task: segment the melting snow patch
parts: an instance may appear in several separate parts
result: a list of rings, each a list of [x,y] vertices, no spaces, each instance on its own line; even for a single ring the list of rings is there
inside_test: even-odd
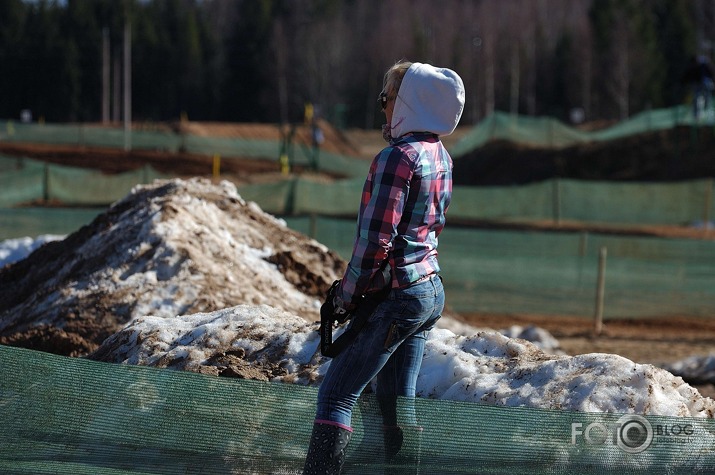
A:
[[[686,358],[665,366],[665,369],[681,377],[692,384],[715,384],[715,354],[711,354],[706,356],[694,356]]]
[[[715,401],[703,397],[679,377],[651,365],[637,364],[625,358],[610,354],[592,354],[575,356],[549,355],[528,341],[509,338],[498,332],[485,331],[466,337],[444,329],[434,329],[428,340],[417,388],[418,396],[508,406],[523,406],[587,412],[605,412],[688,417],[713,417]],[[175,317],[143,317],[135,320],[123,330],[110,338],[90,358],[119,363],[141,364],[209,373],[313,385],[318,385],[331,361],[318,355],[319,338],[316,325],[272,307],[244,305],[215,312]]]

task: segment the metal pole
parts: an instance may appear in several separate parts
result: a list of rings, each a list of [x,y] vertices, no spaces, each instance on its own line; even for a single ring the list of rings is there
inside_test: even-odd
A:
[[[309,236],[314,239],[317,239],[317,214],[315,213],[310,213],[309,220],[310,218],[309,225]]]
[[[708,234],[710,229],[711,210],[713,191],[713,179],[711,178],[707,180],[705,187],[705,193],[703,217],[703,222],[704,230],[705,234]]]
[[[112,94],[112,102],[111,106],[112,116],[112,122],[118,126],[121,119],[121,63],[118,51],[113,52],[113,71]]]
[[[110,122],[110,44],[109,29],[105,27],[102,31],[103,44],[102,51],[102,123],[106,125]]]
[[[561,195],[560,182],[559,178],[554,178],[552,182],[552,208],[553,218],[554,222],[557,226],[561,224]]]
[[[588,232],[584,231],[580,233],[579,248],[579,257],[584,257],[586,254],[587,249],[588,245]]]
[[[131,150],[131,24],[128,19],[125,24],[124,37],[124,150],[127,151]]]
[[[605,275],[607,252],[607,247],[601,247],[599,252],[598,271],[597,286],[595,308],[595,313],[594,317],[595,321],[594,330],[595,335],[600,335],[602,331],[605,290]]]

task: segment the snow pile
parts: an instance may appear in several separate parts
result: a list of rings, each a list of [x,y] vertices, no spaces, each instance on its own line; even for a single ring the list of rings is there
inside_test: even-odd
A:
[[[681,377],[685,380],[692,384],[715,384],[715,354],[711,354],[706,356],[693,356],[678,361],[671,364],[665,365],[665,369]]]
[[[316,325],[289,313],[266,305],[256,306],[242,305],[214,312],[172,317],[147,316],[136,319],[124,329],[109,338],[88,358],[101,361],[168,368],[210,374],[264,380],[280,379],[308,384],[318,378],[316,359],[321,357],[315,354],[319,344],[319,336]]]
[[[592,354],[573,357],[549,355],[525,340],[511,339],[497,332],[485,331],[468,337],[456,335],[447,329],[434,329],[427,343],[422,369],[418,381],[418,396],[425,397],[486,403],[505,406],[524,406],[588,412],[636,413],[650,415],[713,417],[715,401],[703,397],[680,378],[652,365],[637,364],[618,355]],[[243,305],[219,311],[171,318],[151,316],[138,319],[107,340],[90,358],[107,362],[138,364],[232,376],[315,385],[319,384],[331,360],[319,355],[319,338],[315,324],[270,307]]]
[[[544,352],[558,354],[564,353],[560,349],[560,342],[549,332],[542,328],[531,325],[525,327],[518,325],[513,325],[506,329],[499,330],[500,333],[509,338],[517,338],[529,341],[535,345]],[[469,336],[469,334],[462,334],[465,336]]]
[[[234,185],[224,181],[216,186],[206,179],[160,181],[138,187],[91,223],[62,241],[47,243],[25,259],[0,269],[0,342],[76,356],[90,351],[132,319],[147,315],[167,316],[216,310],[244,303],[266,304],[312,320],[318,319],[320,301],[329,286],[345,268],[344,261],[320,243],[290,229],[283,222],[264,212],[254,203],[246,203],[238,194]]]
[[[548,331],[542,328],[532,325],[524,327],[519,325],[513,325],[507,328],[496,330],[500,333],[509,338],[516,338],[526,340],[532,343],[545,352],[553,354],[564,354],[560,347],[559,341]],[[457,335],[466,336],[470,336],[485,331],[495,331],[491,328],[478,328],[448,316],[443,316],[438,322],[437,327],[449,330]]]
[[[597,353],[574,356],[549,356],[527,341],[511,339],[497,332],[482,332],[470,337],[457,336],[446,330],[435,330],[430,342],[431,350],[425,356],[421,375],[430,383],[422,387],[420,395],[509,406],[525,406],[591,412],[635,413],[653,415],[712,417],[715,412],[715,400],[705,398],[680,378],[660,368],[646,364],[638,364],[618,355]]]

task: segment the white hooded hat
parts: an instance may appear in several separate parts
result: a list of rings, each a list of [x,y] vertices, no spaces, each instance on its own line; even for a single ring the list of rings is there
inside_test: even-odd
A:
[[[391,136],[397,138],[409,132],[430,132],[439,135],[449,135],[454,131],[461,117],[465,101],[465,91],[463,81],[457,73],[447,68],[438,68],[428,64],[420,63],[413,63],[406,72],[398,92],[393,113],[391,127]]]

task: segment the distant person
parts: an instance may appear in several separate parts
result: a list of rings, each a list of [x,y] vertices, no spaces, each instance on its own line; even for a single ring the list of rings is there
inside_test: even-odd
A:
[[[683,77],[683,82],[689,86],[691,92],[693,104],[693,115],[695,119],[699,119],[709,110],[712,94],[715,89],[715,85],[714,81],[715,75],[707,57],[703,56],[692,56]]]
[[[332,360],[319,390],[316,415],[303,474],[339,474],[352,431],[351,414],[357,399],[370,381],[377,377],[376,395],[382,411],[386,464],[396,463],[405,439],[420,432],[414,413],[408,427],[398,427],[397,397],[414,398],[426,340],[442,313],[445,299],[437,256],[437,239],[443,228],[452,190],[452,161],[439,136],[452,134],[459,121],[464,107],[465,90],[461,78],[452,70],[419,63],[398,62],[386,72],[379,102],[387,120],[383,128],[383,137],[390,144],[373,159],[362,193],[353,252],[344,276],[329,292],[321,312],[325,309],[338,317],[352,314],[360,305],[361,299],[386,288],[385,297],[371,314],[353,342]]]
[[[311,124],[311,141],[312,145],[311,164],[311,168],[316,171],[319,169],[318,161],[320,146],[325,142],[325,137],[323,132],[316,117],[313,117]]]

